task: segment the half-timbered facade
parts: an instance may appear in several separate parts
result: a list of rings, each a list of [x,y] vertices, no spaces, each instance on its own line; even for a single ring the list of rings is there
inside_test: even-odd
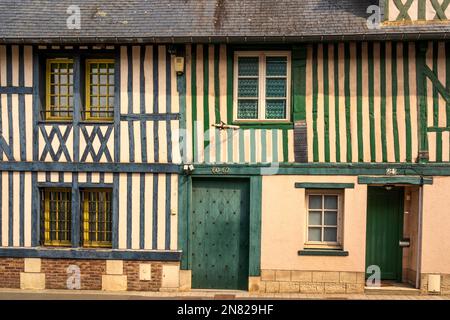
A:
[[[13,0],[0,5],[0,73],[0,287],[138,290],[240,289],[253,292],[358,293],[371,290],[371,283],[402,282],[418,289],[414,293],[449,293],[450,261],[447,255],[450,220],[446,211],[450,184],[450,84],[448,3],[429,0],[399,1],[342,1],[339,5],[326,1],[190,1],[172,5],[130,1],[124,9],[102,1],[95,5],[79,0],[81,28],[67,28],[70,4],[62,1],[35,14],[44,20],[54,14],[46,30],[29,30],[14,21],[35,21],[30,12],[39,11],[31,2],[15,8]],[[372,25],[369,11],[378,14],[379,24]]]

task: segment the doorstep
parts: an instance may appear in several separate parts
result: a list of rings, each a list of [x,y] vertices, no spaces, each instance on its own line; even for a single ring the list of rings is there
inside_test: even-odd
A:
[[[380,287],[372,287],[366,286],[364,292],[368,295],[394,295],[415,296],[420,295],[421,293],[420,289],[416,289],[408,284],[403,283],[387,282],[382,282]]]

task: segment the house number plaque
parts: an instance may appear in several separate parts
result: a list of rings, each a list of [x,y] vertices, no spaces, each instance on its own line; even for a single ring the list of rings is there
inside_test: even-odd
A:
[[[230,168],[228,167],[215,167],[211,168],[211,170],[212,174],[228,174],[230,170]]]

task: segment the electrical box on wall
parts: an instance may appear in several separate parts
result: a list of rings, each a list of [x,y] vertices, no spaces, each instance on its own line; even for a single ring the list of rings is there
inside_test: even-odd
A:
[[[178,75],[182,75],[184,72],[184,57],[175,57],[174,65],[175,71],[177,74]]]
[[[431,293],[439,293],[440,291],[440,275],[428,275],[428,292]]]

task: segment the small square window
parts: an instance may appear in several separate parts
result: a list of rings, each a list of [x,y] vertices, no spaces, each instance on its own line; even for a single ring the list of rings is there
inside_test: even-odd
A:
[[[343,202],[343,193],[339,191],[325,190],[316,190],[312,191],[308,191],[306,196],[307,210],[307,228],[306,245],[309,247],[340,247],[341,243],[342,218]]]
[[[234,121],[266,121],[285,122],[289,121],[290,113],[290,52],[242,52],[235,52],[234,101]]]

